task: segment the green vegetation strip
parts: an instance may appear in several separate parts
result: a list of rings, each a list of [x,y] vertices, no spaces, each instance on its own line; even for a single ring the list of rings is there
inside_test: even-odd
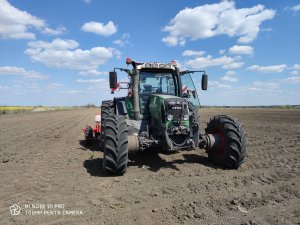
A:
[[[49,107],[45,106],[0,106],[0,114],[18,113],[21,112],[40,112],[58,110],[68,110],[73,109],[92,108],[97,108],[96,106],[92,104],[87,104],[89,105],[81,106],[64,107],[58,106],[53,106]]]

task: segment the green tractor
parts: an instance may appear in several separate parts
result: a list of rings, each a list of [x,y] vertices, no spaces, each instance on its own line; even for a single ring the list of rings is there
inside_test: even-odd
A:
[[[128,95],[125,97],[117,97],[112,100],[103,101],[101,108],[101,144],[103,152],[103,169],[107,174],[120,175],[124,174],[127,170],[128,158],[128,153],[135,151],[143,151],[148,150],[154,147],[158,147],[166,152],[174,152],[185,149],[192,149],[201,148],[206,150],[209,159],[220,166],[226,168],[236,169],[243,163],[246,155],[246,136],[242,125],[236,120],[225,115],[216,116],[212,118],[208,124],[204,134],[200,133],[200,115],[199,113],[200,105],[196,89],[193,82],[191,75],[195,73],[202,73],[202,78],[201,85],[203,90],[207,90],[208,77],[204,71],[180,71],[174,61],[166,64],[162,63],[142,63],[136,62],[128,58],[125,64],[132,65],[132,69],[119,68],[115,68],[114,71],[109,73],[109,80],[112,93],[117,89],[128,89]],[[116,69],[128,73],[130,81],[125,84],[117,82],[117,74]]]

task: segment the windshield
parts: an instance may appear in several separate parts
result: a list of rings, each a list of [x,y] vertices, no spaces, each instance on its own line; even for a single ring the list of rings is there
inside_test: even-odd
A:
[[[146,72],[142,71],[141,73],[140,71],[140,80],[139,93],[142,94],[149,94],[153,93],[162,94],[175,95],[175,86],[173,77],[172,73],[168,73],[150,72]]]
[[[191,104],[193,108],[197,108],[200,107],[200,104],[196,89],[190,73],[188,73],[181,76],[182,90],[182,96],[188,100]],[[195,74],[196,76],[198,75],[196,74]]]

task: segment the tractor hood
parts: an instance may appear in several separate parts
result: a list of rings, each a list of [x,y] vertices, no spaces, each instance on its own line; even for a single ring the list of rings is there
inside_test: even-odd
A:
[[[153,94],[149,96],[149,113],[151,118],[155,120],[157,126],[165,127],[169,127],[175,123],[182,125],[188,126],[188,120],[189,113],[188,106],[188,102],[186,99],[171,95]]]

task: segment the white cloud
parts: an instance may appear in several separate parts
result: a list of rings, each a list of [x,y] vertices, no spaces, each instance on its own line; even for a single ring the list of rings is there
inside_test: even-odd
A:
[[[296,75],[300,75],[300,64],[295,64],[290,68],[288,68],[292,70],[290,73],[290,74],[295,76]]]
[[[53,42],[37,41],[32,41],[28,43],[29,49],[39,49],[37,50],[44,49],[50,49],[61,50],[74,49],[78,47],[80,45],[74,40],[65,40],[58,38],[57,38],[52,41]]]
[[[69,40],[55,39],[51,42],[39,41],[32,41],[28,43],[29,48],[24,52],[35,62],[40,62],[50,67],[63,68],[85,71],[97,69],[99,65],[105,64],[107,60],[115,56],[119,58],[121,53],[117,50],[113,48],[99,47],[95,47],[88,50],[85,50],[78,48],[79,44],[73,40]]]
[[[292,69],[296,70],[300,70],[300,64],[294,64],[292,68]]]
[[[218,81],[208,81],[208,86],[212,88],[220,88],[225,89],[223,88],[227,89],[231,89],[232,87],[231,85],[222,83]]]
[[[76,82],[81,83],[101,83],[106,82],[106,79],[86,79],[88,80],[81,79],[77,79]]]
[[[296,12],[300,10],[300,4],[298,4],[290,8],[292,10]]]
[[[163,31],[170,33],[161,40],[170,46],[184,45],[187,39],[192,40],[204,39],[223,34],[233,37],[239,37],[238,42],[243,43],[248,43],[254,40],[259,32],[261,23],[266,20],[272,19],[275,15],[276,10],[265,9],[264,5],[257,5],[251,8],[236,9],[234,1],[221,1],[220,3],[203,5],[193,8],[186,8],[182,10],[171,20],[169,24],[163,28]]]
[[[283,71],[284,71],[284,69],[288,66],[285,64],[280,64],[280,65],[264,66],[253,65],[247,68],[249,70],[253,71],[257,71],[265,73],[279,73]]]
[[[162,38],[163,43],[164,42],[169,46],[175,46],[177,45],[184,46],[186,42],[185,39],[186,38],[172,36],[169,36]]]
[[[222,55],[225,54],[226,50],[222,49],[217,52]]]
[[[48,27],[45,27],[42,32],[42,33],[55,36],[60,35],[65,33],[67,29],[61,25],[55,29],[52,29]]]
[[[274,82],[267,82],[255,81],[252,85],[252,87],[256,88],[267,89],[277,89],[279,88],[279,84]]]
[[[79,90],[69,89],[71,90],[61,91],[62,94],[72,95],[75,95],[85,93],[84,91],[80,90]]]
[[[62,87],[64,87],[64,85],[60,83],[52,83],[48,84],[45,88],[48,90],[51,90],[56,89]]]
[[[293,70],[293,72],[292,70],[290,74],[295,76],[296,75],[300,75],[300,71],[297,70]]]
[[[124,33],[121,38],[122,39],[118,39],[113,42],[115,44],[121,47],[125,47],[123,46],[128,45],[130,44],[129,40],[130,38],[130,34],[128,33]]]
[[[92,70],[82,71],[78,74],[82,75],[86,75],[85,76],[89,75],[94,76],[104,75],[108,75],[108,72],[96,71],[98,70],[93,69]]]
[[[283,80],[286,81],[284,82],[295,84],[299,84],[300,82],[300,78],[298,75],[297,77],[295,76],[291,77],[289,77]]]
[[[203,51],[198,51],[190,50],[186,50],[181,54],[184,56],[201,56],[205,54],[205,52]]]
[[[103,23],[92,21],[85,23],[81,28],[81,30],[85,32],[89,32],[104,36],[109,36],[117,32],[117,28],[113,22],[111,21],[109,21],[105,26]]]
[[[209,55],[205,57],[198,57],[194,59],[190,60],[185,63],[185,65],[194,69],[201,69],[209,67],[217,66],[221,66],[224,69],[234,69],[242,67],[242,66],[244,63],[240,61],[237,61],[237,59],[231,57],[225,56],[224,56],[217,58],[213,58]]]
[[[5,75],[12,76],[10,75],[22,76],[23,78],[32,79],[48,79],[49,77],[50,76],[34,71],[28,71],[23,68],[19,67],[3,66],[4,67],[0,67],[0,75]]]
[[[253,55],[253,47],[245,45],[243,46],[239,45],[236,45],[232,46],[230,49],[229,47],[229,51],[231,54],[244,55]]]
[[[45,34],[54,35],[59,35],[65,32],[66,29],[62,26],[60,26],[56,29],[49,28],[45,20],[44,20],[32,15],[25,11],[22,11],[12,5],[6,0],[0,0],[0,38],[5,39],[35,39],[35,33],[32,32],[32,28],[33,28]]]
[[[227,76],[233,76],[237,74],[235,71],[228,71],[224,74]]]
[[[32,27],[33,27],[37,29],[42,29],[45,25],[45,21],[30,14],[25,11],[22,11],[18,9],[13,6],[6,0],[1,0],[0,3],[0,37],[6,39],[34,39],[36,35],[28,30]]]
[[[239,79],[231,76],[223,76],[221,79],[221,80],[231,82],[237,82],[238,80]]]
[[[91,0],[83,0],[83,2],[87,3],[85,4],[90,4],[91,2]]]

